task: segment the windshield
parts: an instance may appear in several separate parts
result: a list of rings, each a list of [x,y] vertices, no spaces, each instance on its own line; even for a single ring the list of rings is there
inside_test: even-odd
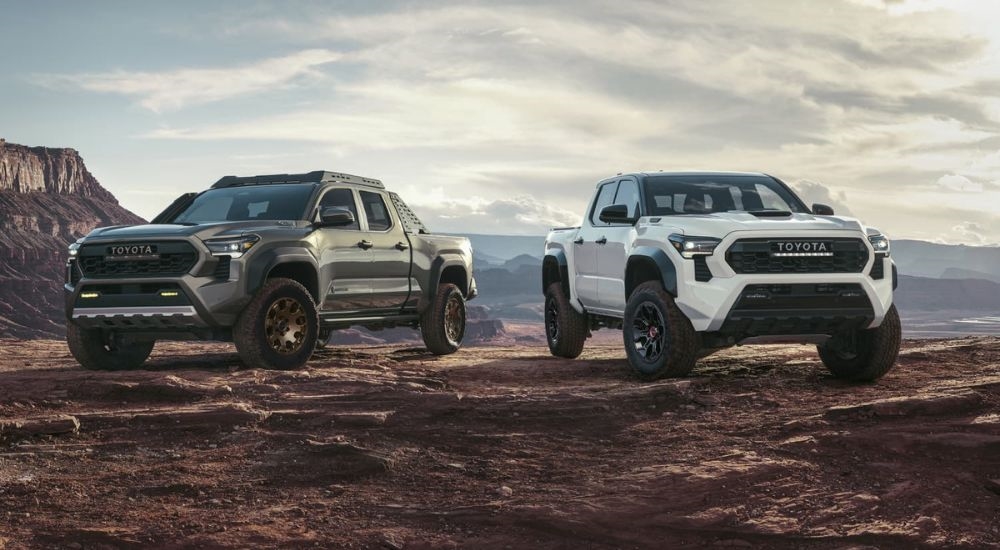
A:
[[[304,218],[307,203],[316,185],[300,184],[277,184],[275,185],[241,186],[215,189],[211,189],[199,195],[183,211],[173,218],[172,223],[186,223],[195,224],[226,221],[269,220],[300,220]]]
[[[686,176],[671,175],[646,177],[644,186],[649,215],[658,216],[684,214],[705,214],[732,211],[783,211],[804,213],[808,211],[802,202],[784,186],[770,177],[761,176],[697,175]]]

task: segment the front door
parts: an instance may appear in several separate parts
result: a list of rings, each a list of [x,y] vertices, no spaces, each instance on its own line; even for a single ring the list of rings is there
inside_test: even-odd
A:
[[[354,191],[348,188],[335,188],[327,191],[320,200],[319,208],[338,207],[350,210],[356,217],[353,225],[338,227],[326,227],[319,230],[322,234],[322,255],[320,259],[321,281],[329,281],[321,307],[321,311],[347,316],[367,310],[371,300],[372,288],[369,272],[371,263],[371,251],[359,244],[366,238],[362,230]]]
[[[624,279],[629,245],[633,240],[634,225],[630,224],[610,224],[605,230],[606,243],[598,249],[598,272],[599,276],[598,291],[602,309],[618,313],[624,313],[626,302]],[[640,201],[638,185],[635,180],[628,178],[620,180],[613,204],[627,206],[629,218],[637,218],[640,214]]]
[[[589,308],[600,307],[599,292],[599,282],[600,276],[598,264],[599,255],[606,242],[608,224],[599,220],[600,212],[603,208],[612,205],[617,187],[617,182],[609,182],[601,186],[591,207],[590,214],[584,221],[577,234],[577,239],[574,243],[574,266],[576,270],[574,282],[578,299],[584,306]]]
[[[401,310],[408,299],[411,289],[410,285],[411,251],[404,229],[396,216],[393,216],[387,205],[386,197],[379,192],[359,191],[362,208],[367,225],[364,234],[370,248],[372,265],[369,272],[372,289],[370,307],[374,310]]]

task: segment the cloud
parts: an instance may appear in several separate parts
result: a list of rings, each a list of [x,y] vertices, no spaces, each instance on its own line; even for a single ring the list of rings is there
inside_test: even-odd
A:
[[[250,62],[242,66],[131,72],[111,71],[39,78],[41,84],[122,95],[161,113],[160,128],[139,132],[151,148],[169,139],[171,148],[205,150],[243,151],[280,156],[254,159],[249,171],[294,171],[298,162],[319,166],[334,160],[353,171],[396,182],[411,197],[426,198],[427,188],[442,189],[438,201],[424,200],[432,226],[486,225],[500,231],[575,222],[599,179],[619,171],[696,169],[764,171],[793,182],[807,201],[828,203],[840,213],[857,215],[898,237],[928,232],[926,220],[898,215],[883,205],[918,200],[924,215],[938,205],[986,214],[996,206],[969,191],[980,181],[987,193],[1000,178],[1000,108],[997,54],[1000,49],[985,3],[938,0],[834,0],[822,4],[776,0],[678,3],[641,1],[551,0],[533,3],[362,3],[348,8],[312,2],[292,11],[263,4],[224,21],[225,33],[212,37],[226,46],[251,40],[265,51],[274,44],[299,53]],[[276,89],[276,93],[238,116],[196,116],[178,109],[209,102],[228,107],[227,100]],[[942,235],[966,218],[935,220],[934,232]],[[281,159],[282,151],[307,151],[301,158]],[[557,204],[562,213],[537,209],[536,203]],[[218,173],[232,173],[232,166],[218,166]]]
[[[964,192],[981,192],[984,188],[982,183],[975,182],[964,176],[953,174],[948,174],[941,177],[937,180],[937,185],[948,190]]]
[[[984,234],[984,229],[980,224],[973,222],[964,222],[953,227],[952,232],[956,234],[960,242],[971,244],[986,244],[989,240]]]
[[[334,51],[319,49],[309,49],[285,56],[265,59],[238,67],[216,68],[188,68],[157,72],[120,70],[101,73],[69,74],[35,74],[32,79],[36,84],[55,89],[77,88],[93,92],[112,93],[136,98],[140,105],[154,112],[176,110],[189,105],[210,103],[285,86],[302,77],[314,74],[317,68],[341,59],[342,55]]]
[[[581,218],[581,213],[569,211],[540,200],[531,195],[520,195],[509,198],[489,201],[477,200],[451,200],[434,203],[423,203],[413,208],[422,217],[433,219],[432,229],[442,232],[466,232],[473,231],[481,233],[539,235],[546,234],[552,227],[579,225]]]
[[[838,215],[849,216],[855,216],[847,205],[848,201],[846,192],[842,190],[834,192],[828,187],[818,182],[807,180],[800,180],[790,184],[796,192],[809,207],[814,203],[825,204],[832,207]]]

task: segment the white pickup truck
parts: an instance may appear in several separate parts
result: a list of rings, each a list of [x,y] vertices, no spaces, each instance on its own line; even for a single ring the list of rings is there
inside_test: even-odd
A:
[[[629,363],[643,380],[687,375],[699,357],[734,344],[799,341],[816,343],[820,358],[834,376],[855,381],[871,381],[881,377],[895,364],[900,344],[900,320],[892,299],[898,277],[886,236],[854,219],[835,216],[831,207],[815,203],[810,210],[783,181],[762,173],[697,172],[655,172],[618,175],[600,182],[580,227],[553,229],[546,239],[543,269],[546,336],[553,355],[571,358],[578,356],[593,329],[621,328]]]

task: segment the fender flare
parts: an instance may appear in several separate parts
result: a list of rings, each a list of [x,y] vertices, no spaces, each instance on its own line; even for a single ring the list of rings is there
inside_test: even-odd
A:
[[[465,272],[465,287],[463,291],[467,298],[471,290],[471,270],[461,255],[455,254],[443,254],[436,257],[431,263],[429,274],[429,285],[423,290],[423,298],[425,303],[430,303],[436,294],[443,273],[447,268],[455,266],[461,267]]]
[[[650,261],[655,265],[659,272],[661,281],[665,290],[674,297],[678,297],[678,285],[676,269],[674,264],[667,255],[665,251],[661,249],[649,246],[642,246],[634,248],[627,261],[626,270],[626,300],[633,289],[629,285],[629,273],[635,263],[640,262]]]
[[[544,296],[549,286],[558,279],[566,296],[570,296],[568,264],[564,250],[560,249],[553,249],[546,252],[543,263],[542,292]],[[553,278],[550,265],[555,264],[557,270],[556,273],[557,279]]]
[[[324,300],[324,280],[328,283],[332,276],[320,274],[317,260],[311,255],[295,248],[275,248],[255,254],[247,269],[246,293],[250,295],[262,286],[268,274],[277,266],[290,263],[306,263],[311,265],[317,276],[316,300],[319,305]]]

